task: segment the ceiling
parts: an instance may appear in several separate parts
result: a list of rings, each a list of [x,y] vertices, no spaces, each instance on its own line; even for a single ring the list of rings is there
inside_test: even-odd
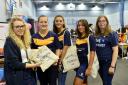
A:
[[[36,8],[37,9],[43,6],[43,5],[47,5],[46,6],[51,8],[59,3],[61,3],[65,5],[71,3],[75,4],[76,5],[80,4],[81,3],[85,3],[83,4],[92,6],[96,4],[102,6],[106,5],[107,4],[111,4],[118,3],[121,1],[119,0],[32,0],[32,1],[34,4]]]

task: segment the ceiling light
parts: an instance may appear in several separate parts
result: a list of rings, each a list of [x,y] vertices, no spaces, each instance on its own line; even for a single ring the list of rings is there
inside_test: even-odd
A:
[[[50,10],[45,4],[44,6],[38,9],[39,10]]]
[[[101,10],[101,8],[100,7],[96,5],[96,6],[93,7],[92,10]]]
[[[69,4],[67,4],[67,9],[70,10],[75,10],[75,4],[71,3]]]
[[[85,6],[84,3],[81,3],[81,4],[77,6],[77,10],[86,10],[87,8],[86,4]]]
[[[65,8],[63,4],[61,3],[60,3],[54,7],[56,8],[54,9],[59,10],[63,10]]]

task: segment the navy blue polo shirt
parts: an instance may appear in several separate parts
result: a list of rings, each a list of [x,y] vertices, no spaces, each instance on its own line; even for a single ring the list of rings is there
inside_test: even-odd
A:
[[[31,47],[35,49],[36,49],[41,46],[45,45],[46,46],[52,51],[55,53],[57,49],[60,49],[61,47],[60,42],[59,44],[58,36],[53,32],[49,31],[47,35],[44,37],[42,37],[40,33],[37,33],[32,36],[32,42]]]
[[[79,60],[81,64],[86,63],[88,63],[87,57],[88,51],[88,40],[87,42],[88,38],[85,38],[81,39],[77,38],[76,41],[77,52]],[[90,51],[95,51],[96,49],[96,44],[94,36],[90,35],[89,38],[90,47]]]
[[[71,46],[71,41],[70,32],[69,31],[65,29],[65,30],[58,34],[59,41],[61,46],[61,50],[63,47],[64,46]]]
[[[107,36],[100,35],[97,37],[96,38],[96,52],[99,60],[107,60],[105,59],[111,60],[112,58],[112,52],[113,54],[112,47],[119,45],[118,44],[118,36],[116,32],[113,32],[111,33]]]

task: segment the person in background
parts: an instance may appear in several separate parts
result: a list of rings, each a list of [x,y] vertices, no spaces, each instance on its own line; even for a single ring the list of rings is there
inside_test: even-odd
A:
[[[38,20],[39,32],[38,32],[35,34],[33,34],[32,39],[31,47],[35,49],[36,49],[41,46],[46,46],[54,53],[58,56],[60,55],[60,44],[57,36],[54,32],[50,31],[49,32],[48,25],[48,17],[44,15],[40,15],[42,16],[39,16]],[[37,69],[37,75],[39,79],[40,85],[57,85],[57,84],[56,80],[57,82],[58,71],[57,64],[58,60],[56,63],[51,66],[44,72],[42,71],[40,67],[38,68]]]
[[[127,43],[128,45],[128,25],[127,25],[124,27],[125,31],[125,43]],[[128,59],[128,46],[124,46],[125,49],[126,47],[126,56],[123,58]]]
[[[94,59],[96,47],[95,38],[94,39],[93,35],[89,35],[89,27],[88,23],[86,19],[80,19],[77,24],[77,26],[76,31],[78,36],[76,40],[76,44],[78,57],[80,62],[80,67],[76,69],[76,75],[74,81],[74,85],[87,85],[87,76],[91,75],[92,70],[92,66]],[[90,45],[90,59],[89,62],[87,56],[88,54],[88,44]],[[88,40],[89,40],[90,43],[88,43]]]
[[[62,62],[65,55],[69,46],[71,46],[71,40],[70,36],[71,38],[70,33],[66,28],[64,18],[64,17],[60,15],[56,15],[58,16],[55,16],[53,24],[53,30],[58,36],[61,47],[61,51],[60,58],[58,64],[60,65],[58,65],[60,70],[62,71],[59,71],[58,78],[58,85],[65,85],[66,78],[67,72],[63,73],[63,67]]]
[[[103,85],[112,85],[112,81],[114,73],[115,73],[116,65],[117,58],[118,54],[118,36],[116,32],[112,31],[111,26],[110,28],[109,22],[106,16],[100,16],[97,18],[96,25],[95,35],[96,43],[96,51],[99,62],[99,73],[103,83]]]
[[[37,85],[36,82],[36,78],[35,73],[33,69],[33,68],[38,67],[39,67],[39,64],[32,64],[30,63],[27,55],[27,51],[26,50],[30,48],[31,39],[30,38],[30,33],[28,28],[26,28],[25,22],[21,19],[17,17],[16,18],[12,18],[9,25],[9,34],[7,38],[6,37],[6,41],[4,47],[4,59],[5,57],[4,64],[4,70],[5,80],[7,85]]]

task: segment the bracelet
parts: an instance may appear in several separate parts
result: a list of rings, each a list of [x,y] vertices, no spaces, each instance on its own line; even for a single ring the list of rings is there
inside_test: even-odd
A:
[[[116,68],[114,66],[110,66],[112,68]]]

